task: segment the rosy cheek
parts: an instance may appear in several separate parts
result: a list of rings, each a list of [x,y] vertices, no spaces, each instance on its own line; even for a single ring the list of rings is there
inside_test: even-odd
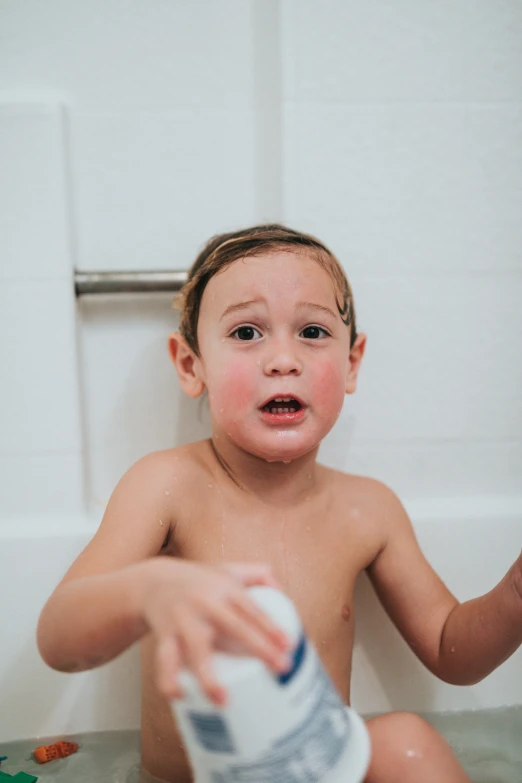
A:
[[[248,405],[252,403],[252,399],[255,399],[256,389],[255,373],[251,371],[249,365],[242,361],[237,361],[233,362],[228,362],[222,366],[217,384],[221,405],[229,411],[236,412]]]
[[[344,387],[343,378],[338,365],[330,362],[327,362],[316,365],[316,373],[314,379],[314,397],[317,405],[331,405],[338,397],[341,402],[344,398]]]

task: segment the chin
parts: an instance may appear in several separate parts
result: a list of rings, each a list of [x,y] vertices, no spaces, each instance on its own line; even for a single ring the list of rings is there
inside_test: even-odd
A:
[[[304,456],[318,447],[320,441],[312,441],[304,442],[297,436],[293,441],[290,436],[287,443],[284,437],[287,433],[283,433],[280,442],[276,443],[250,445],[245,449],[255,456],[268,462],[291,462]]]

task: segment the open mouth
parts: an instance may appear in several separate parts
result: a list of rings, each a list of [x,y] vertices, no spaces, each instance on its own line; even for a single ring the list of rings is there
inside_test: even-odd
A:
[[[275,397],[267,402],[261,409],[263,411],[274,415],[281,414],[295,413],[303,408],[303,406],[297,399],[290,397]]]

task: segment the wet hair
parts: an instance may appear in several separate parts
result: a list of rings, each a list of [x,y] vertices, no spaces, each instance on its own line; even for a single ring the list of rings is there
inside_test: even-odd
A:
[[[350,328],[350,344],[353,345],[357,336],[355,310],[352,290],[341,265],[332,252],[321,242],[313,236],[299,232],[278,224],[266,224],[214,236],[205,245],[190,268],[187,281],[173,302],[181,311],[180,332],[193,352],[199,356],[197,330],[200,307],[204,291],[210,279],[221,270],[238,259],[261,255],[273,250],[295,253],[301,251],[318,262],[330,275],[335,289],[337,306],[343,322]]]

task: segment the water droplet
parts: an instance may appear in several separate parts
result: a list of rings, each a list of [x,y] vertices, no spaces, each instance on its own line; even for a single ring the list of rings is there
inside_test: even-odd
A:
[[[163,526],[163,520],[160,519],[159,522],[160,526]]]
[[[451,653],[454,653],[456,649],[453,645],[451,648]]]
[[[209,488],[213,488],[213,484],[209,483],[208,486]]]
[[[164,493],[167,497],[168,496],[170,495],[170,492],[167,490],[165,490]]]

